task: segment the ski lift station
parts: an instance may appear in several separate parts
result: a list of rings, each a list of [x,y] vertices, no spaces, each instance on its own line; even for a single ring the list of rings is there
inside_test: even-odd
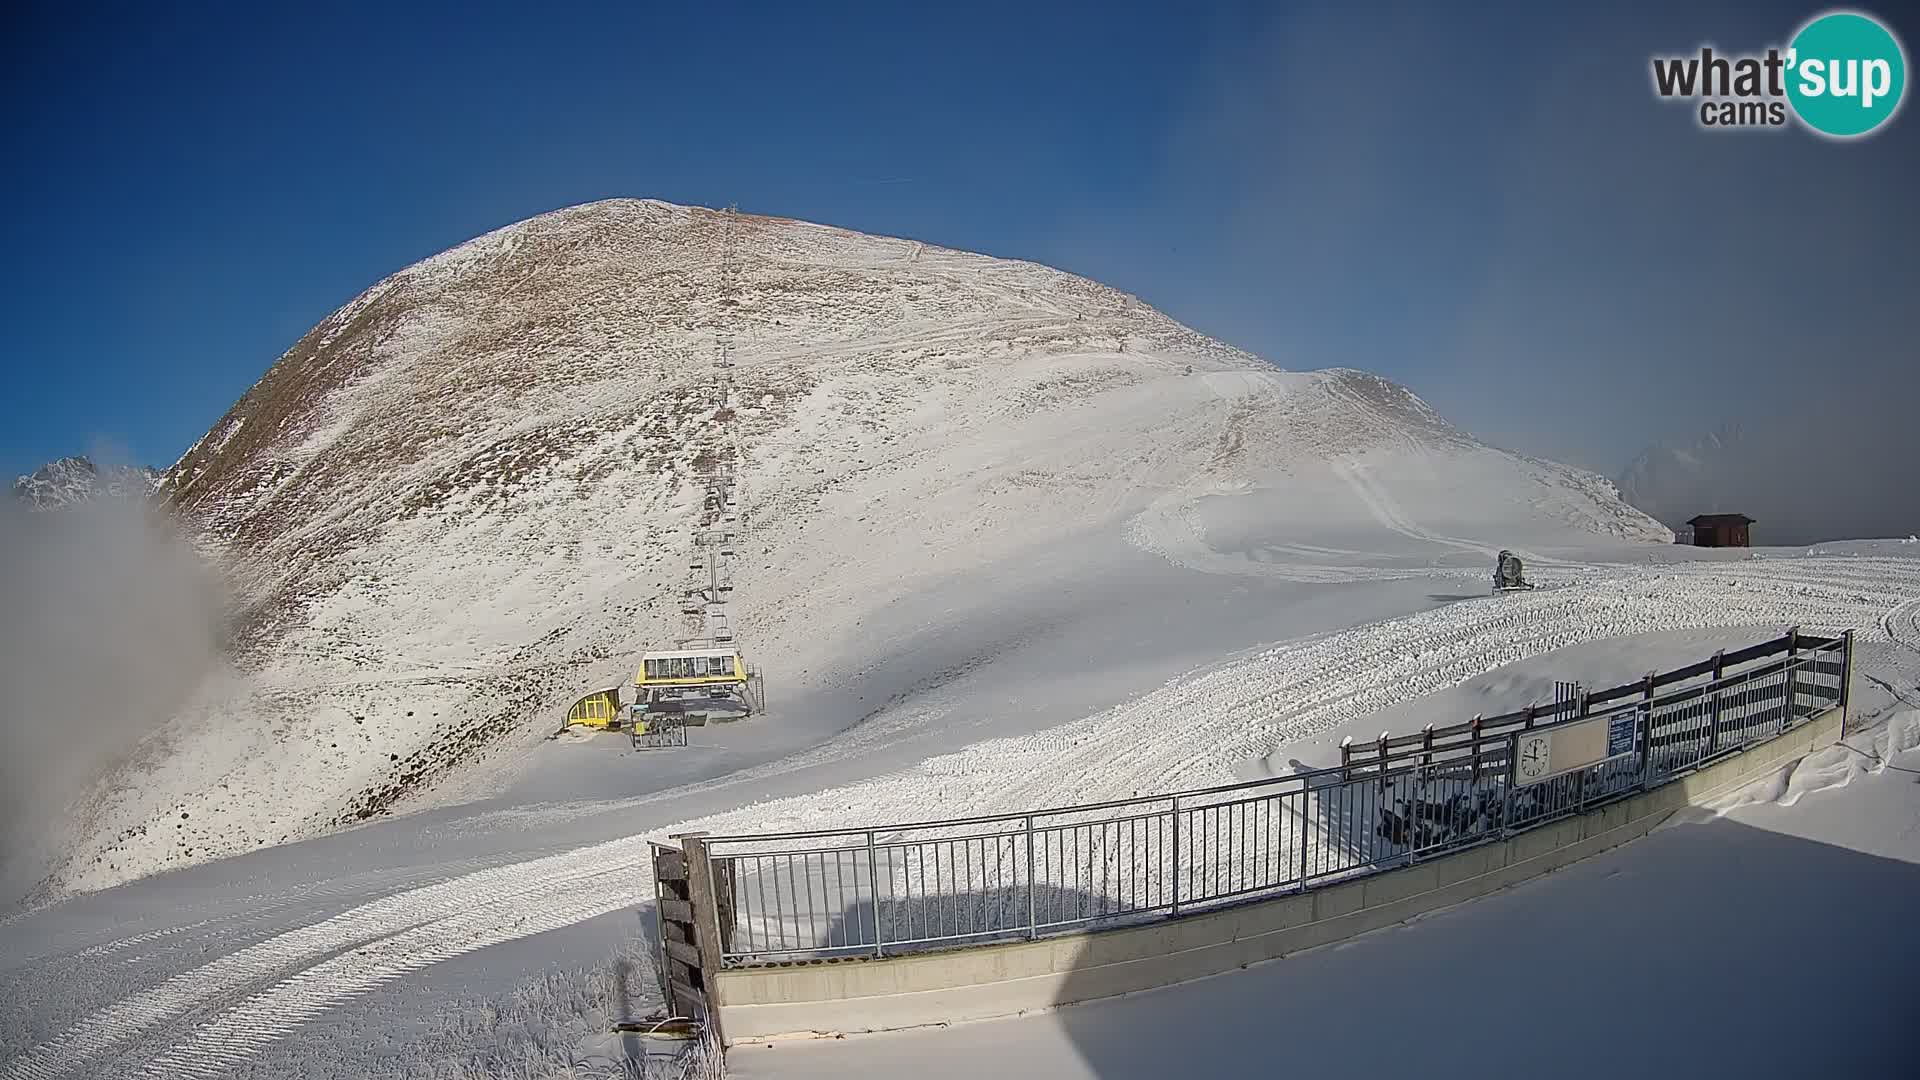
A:
[[[645,652],[635,680],[636,694],[635,711],[693,713],[711,715],[749,715],[755,710],[750,692],[751,671],[737,648],[717,644],[705,647]]]

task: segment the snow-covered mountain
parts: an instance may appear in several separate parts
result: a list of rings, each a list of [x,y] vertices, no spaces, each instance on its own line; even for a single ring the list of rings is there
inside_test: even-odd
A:
[[[118,497],[146,497],[154,492],[164,474],[159,470],[145,467],[113,466],[102,468],[85,456],[70,456],[48,463],[31,474],[18,477],[11,488],[13,498],[34,510],[58,509],[104,495]]]
[[[574,696],[629,678],[638,652],[673,639],[702,488],[695,474],[720,454],[740,461],[742,537],[733,622],[751,656],[776,663],[785,699],[864,677],[896,644],[872,628],[893,603],[956,580],[996,581],[1030,554],[1109,535],[1193,570],[1328,583],[1452,571],[1482,578],[1495,545],[1545,552],[1603,537],[1625,542],[1671,539],[1597,476],[1484,447],[1397,385],[1359,371],[1286,372],[1171,321],[1130,295],[1045,267],[779,219],[623,199],[562,210],[493,232],[382,280],[308,332],[162,479],[159,494],[225,567],[242,601],[237,675],[210,681],[137,776],[99,799],[57,880],[84,889],[357,821],[547,733]],[[732,341],[734,393],[724,408],[709,398],[722,336]]]
[[[1686,521],[1699,513],[1743,512],[1746,508],[1733,493],[1725,490],[1724,478],[1730,464],[1753,450],[1739,425],[1728,425],[1680,445],[1657,444],[1644,449],[1629,465],[1616,482],[1624,500],[1684,534]]]

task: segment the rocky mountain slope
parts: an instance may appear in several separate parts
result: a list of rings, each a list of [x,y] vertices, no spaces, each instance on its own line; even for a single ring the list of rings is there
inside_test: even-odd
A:
[[[733,621],[750,656],[777,666],[785,696],[860,678],[877,651],[865,627],[894,600],[1084,535],[1116,534],[1198,571],[1222,570],[1205,536],[1239,526],[1213,519],[1222,493],[1253,492],[1273,501],[1235,503],[1313,525],[1310,558],[1260,556],[1258,573],[1303,563],[1312,582],[1423,572],[1443,555],[1373,557],[1359,538],[1387,529],[1418,551],[1452,552],[1484,574],[1481,546],[1453,539],[1454,517],[1501,515],[1543,546],[1578,536],[1638,541],[1668,536],[1598,477],[1484,448],[1402,388],[1359,371],[1286,373],[1171,321],[1130,296],[1057,270],[798,222],[639,201],[609,201],[551,213],[483,236],[377,283],[304,336],[164,477],[159,494],[222,562],[241,599],[235,671],[215,679],[155,742],[144,764],[92,801],[56,883],[85,889],[358,821],[548,733],[574,696],[630,677],[636,654],[674,638],[704,466],[724,454],[741,462],[741,545]],[[710,395],[720,337],[733,341],[733,397],[721,406]]]

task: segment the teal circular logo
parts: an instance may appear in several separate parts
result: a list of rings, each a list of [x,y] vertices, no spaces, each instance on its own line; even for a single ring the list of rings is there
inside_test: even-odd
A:
[[[1814,18],[1797,33],[1789,47],[1787,97],[1801,121],[1817,132],[1841,139],[1867,134],[1885,123],[1897,110],[1904,96],[1906,59],[1900,43],[1886,27],[1871,17],[1853,12],[1833,12]]]

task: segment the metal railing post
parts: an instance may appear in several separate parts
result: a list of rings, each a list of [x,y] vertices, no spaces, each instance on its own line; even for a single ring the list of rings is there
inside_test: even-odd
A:
[[[1472,740],[1472,756],[1471,783],[1474,790],[1478,791],[1482,766],[1482,748],[1481,744],[1482,734],[1482,715],[1477,712],[1471,720]]]
[[[1409,800],[1409,833],[1412,861],[1418,861],[1420,848],[1418,823],[1423,820],[1432,781],[1432,755],[1434,743],[1434,725],[1430,722],[1423,727],[1422,762],[1413,798]]]
[[[1028,814],[1024,819],[1026,856],[1026,871],[1028,922],[1028,935],[1030,940],[1037,938],[1037,921],[1033,816]]]
[[[1724,678],[1724,650],[1717,650],[1713,657],[1712,680],[1712,688],[1709,693],[1709,726],[1708,755],[1715,753],[1719,750],[1720,734],[1721,702],[1720,684]]]
[[[1179,795],[1172,796],[1171,825],[1172,842],[1170,861],[1171,895],[1171,912],[1177,915],[1180,905],[1181,855],[1181,836]]]
[[[1430,780],[1430,769],[1425,765],[1416,766],[1414,794],[1407,802],[1408,813],[1406,818],[1408,857],[1409,864],[1418,863],[1420,852],[1420,808],[1418,804],[1424,800],[1427,787]]]
[[[1514,804],[1517,785],[1517,768],[1519,735],[1515,733],[1506,737],[1508,756],[1507,779],[1502,818],[1500,825],[1500,836],[1504,839],[1511,833],[1513,826]]]
[[[877,852],[874,833],[870,830],[865,833],[866,850],[869,866],[869,879],[875,954],[876,958],[884,956],[883,939],[880,914],[880,898],[878,893]]]
[[[1790,627],[1786,636],[1787,640],[1785,673],[1785,699],[1783,715],[1780,728],[1782,732],[1790,728],[1794,720],[1796,702],[1797,664],[1799,626]]]
[[[1645,675],[1642,704],[1640,708],[1641,716],[1640,724],[1643,731],[1642,746],[1641,778],[1640,784],[1643,791],[1651,786],[1652,761],[1653,707],[1656,673],[1650,672]]]
[[[1390,732],[1382,730],[1377,742],[1378,763],[1375,784],[1376,795],[1375,812],[1376,819],[1375,826],[1377,831],[1379,817],[1387,812],[1388,784],[1387,780],[1388,762],[1388,744]],[[1392,851],[1392,839],[1388,837],[1388,851]],[[1378,857],[1368,861],[1378,863]],[[1411,842],[1411,831],[1407,839]],[[1378,835],[1376,831],[1368,835]],[[1369,849],[1373,848],[1370,842]]]
[[[1299,887],[1304,892],[1307,888],[1309,877],[1309,848],[1307,831],[1311,826],[1308,815],[1309,810],[1310,789],[1304,782],[1299,794],[1299,816],[1298,845],[1300,849],[1300,868]]]
[[[1577,813],[1585,814],[1588,797],[1589,780],[1594,774],[1592,767],[1580,771],[1575,777],[1575,783],[1577,790]],[[1575,682],[1574,689],[1575,718],[1585,718],[1588,714],[1587,691],[1582,683]]]
[[[1842,731],[1850,718],[1850,689],[1854,651],[1854,630],[1848,629],[1842,634],[1842,669],[1840,676],[1839,698],[1838,703],[1842,711]]]

